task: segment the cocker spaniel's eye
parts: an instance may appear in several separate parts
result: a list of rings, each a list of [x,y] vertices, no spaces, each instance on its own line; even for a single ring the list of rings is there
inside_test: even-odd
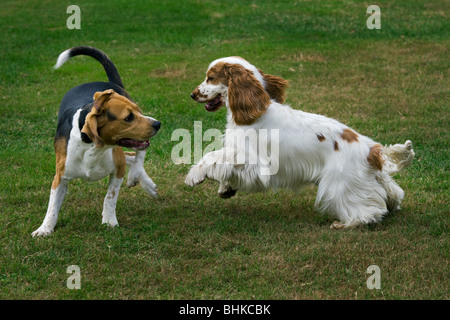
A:
[[[214,77],[207,77],[207,81],[213,81],[214,79]]]
[[[134,119],[134,115],[135,114],[131,113],[125,118],[124,117],[124,121],[128,122],[132,122]]]

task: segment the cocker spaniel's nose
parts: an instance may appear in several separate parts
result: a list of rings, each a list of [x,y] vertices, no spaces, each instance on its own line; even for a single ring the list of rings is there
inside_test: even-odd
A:
[[[155,121],[152,123],[152,127],[153,127],[155,131],[158,131],[159,130],[161,126],[161,122],[159,121]]]
[[[192,99],[196,100],[195,99],[195,94],[194,93],[190,93],[192,94],[190,95]]]

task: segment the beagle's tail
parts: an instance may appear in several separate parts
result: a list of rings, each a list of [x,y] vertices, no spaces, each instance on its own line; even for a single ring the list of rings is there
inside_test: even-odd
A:
[[[103,66],[109,81],[123,88],[124,88],[122,81],[118,72],[114,64],[106,54],[100,50],[92,47],[84,46],[77,46],[79,47],[74,47],[65,51],[60,54],[54,67],[56,69],[60,67],[68,60],[72,57],[79,55],[86,55],[91,57],[95,59],[100,62]]]

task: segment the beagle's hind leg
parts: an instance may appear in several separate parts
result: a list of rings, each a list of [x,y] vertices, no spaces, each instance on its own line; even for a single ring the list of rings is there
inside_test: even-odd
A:
[[[54,144],[56,160],[56,172],[52,184],[48,207],[44,220],[41,226],[31,234],[33,237],[40,236],[49,236],[53,231],[57,221],[59,211],[61,207],[67,192],[68,184],[69,180],[63,177],[65,170],[65,164],[67,157],[67,138],[59,138],[55,140]]]
[[[50,235],[53,231],[56,224],[59,212],[64,199],[67,192],[68,184],[68,179],[60,178],[59,176],[55,176],[52,186],[49,201],[48,208],[44,219],[40,227],[32,233],[32,237],[41,236],[46,236]],[[59,185],[55,186],[56,182]]]

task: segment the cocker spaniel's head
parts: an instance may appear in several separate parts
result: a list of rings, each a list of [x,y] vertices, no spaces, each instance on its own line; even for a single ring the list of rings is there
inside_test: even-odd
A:
[[[289,82],[281,78],[264,73],[245,60],[239,57],[228,57],[215,60],[210,65],[207,71],[205,80],[192,92],[191,97],[196,101],[200,103],[206,103],[205,109],[210,112],[216,111],[223,106],[228,106],[232,113],[234,122],[239,125],[250,125],[260,117],[266,111],[272,100],[283,104],[285,100],[285,90]]]

